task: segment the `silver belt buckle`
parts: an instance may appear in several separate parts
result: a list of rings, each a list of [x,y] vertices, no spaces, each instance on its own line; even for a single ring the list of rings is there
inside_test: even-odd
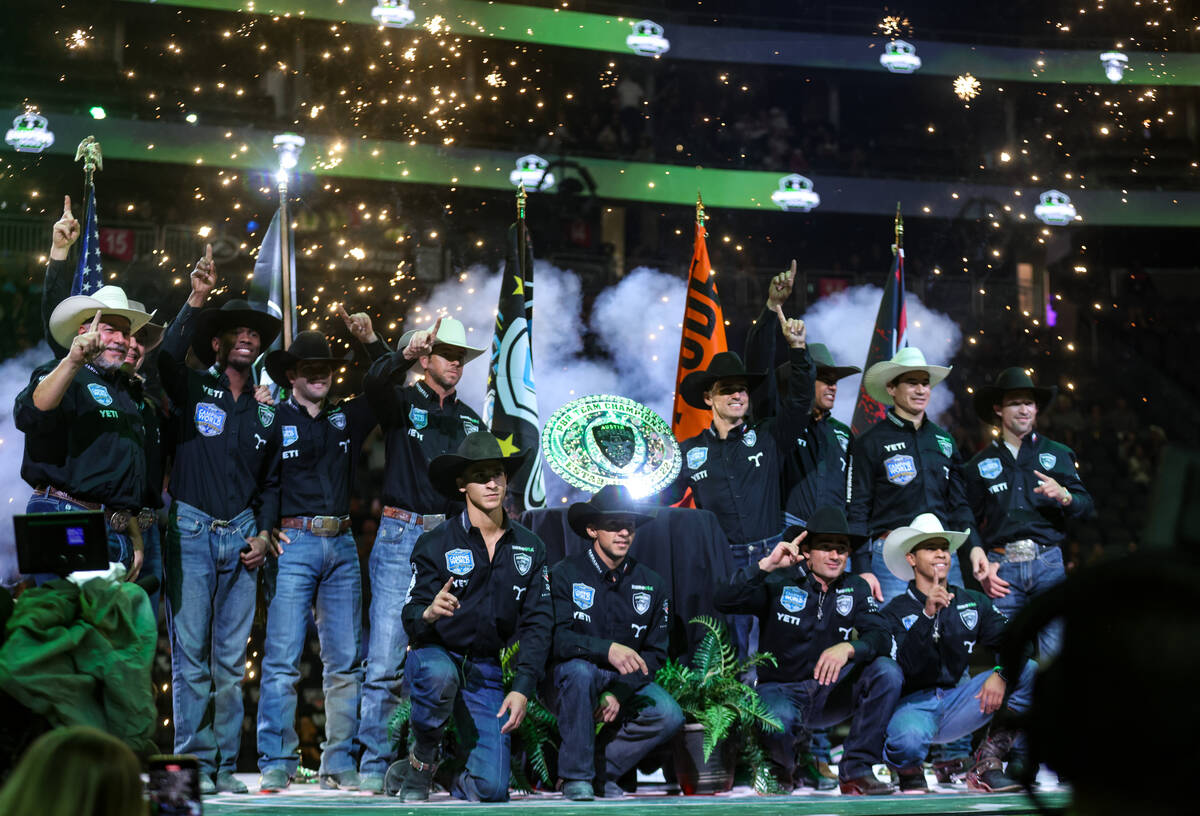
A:
[[[1011,563],[1025,562],[1035,560],[1038,554],[1038,548],[1036,543],[1030,539],[1024,539],[1008,543],[1005,548],[1005,560]]]
[[[128,529],[132,516],[128,510],[118,510],[110,513],[107,519],[108,525],[114,532],[121,533],[125,533]]]
[[[445,521],[445,514],[429,514],[421,517],[423,529],[424,528],[426,532],[435,528]]]
[[[314,534],[325,537],[335,536],[339,533],[341,525],[341,518],[337,516],[314,516],[311,521],[310,528]]]
[[[153,510],[149,508],[142,508],[138,513],[136,517],[138,526],[144,532],[156,523],[156,516]]]

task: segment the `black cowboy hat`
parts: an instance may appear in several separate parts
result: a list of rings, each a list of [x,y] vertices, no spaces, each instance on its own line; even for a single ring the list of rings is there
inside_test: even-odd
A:
[[[267,373],[273,382],[285,387],[290,386],[286,371],[302,361],[316,361],[327,362],[336,367],[347,362],[333,356],[326,336],[322,332],[309,330],[298,333],[287,350],[273,350],[266,357],[264,365]]]
[[[197,358],[205,365],[211,365],[217,356],[211,347],[212,338],[229,329],[243,326],[253,329],[259,334],[261,343],[260,348],[265,349],[271,345],[279,334],[282,324],[280,319],[273,316],[263,307],[251,304],[244,300],[236,299],[225,302],[220,308],[211,307],[203,310],[196,317],[196,327],[191,346]]]
[[[850,540],[851,548],[865,540],[865,536],[850,533],[846,516],[840,508],[833,506],[822,506],[813,511],[806,525],[791,525],[783,533],[783,540],[791,541],[802,532],[808,531],[809,535],[802,541],[801,545],[810,544],[815,536],[822,535],[836,535],[845,536]]]
[[[1004,392],[1022,390],[1030,390],[1040,413],[1057,395],[1057,386],[1040,387],[1035,385],[1026,371],[1019,367],[1011,367],[1001,372],[992,385],[980,386],[974,394],[974,406],[977,414],[986,424],[999,424],[999,417],[995,412],[993,406],[1002,403]]]
[[[766,373],[756,372],[747,372],[741,357],[734,352],[725,351],[715,355],[707,369],[693,372],[687,375],[680,384],[679,393],[687,404],[702,410],[708,410],[709,406],[704,401],[704,394],[717,380],[738,378],[746,380],[748,390],[753,391],[766,377]]]
[[[525,461],[525,454],[505,456],[496,437],[485,431],[477,431],[467,435],[455,453],[438,455],[430,463],[428,469],[429,478],[434,487],[442,494],[455,499],[462,499],[455,479],[467,468],[476,462],[495,460],[503,465],[506,475],[510,479]]]
[[[654,514],[634,502],[627,488],[622,485],[605,485],[586,502],[576,502],[569,507],[567,515],[568,524],[581,538],[588,539],[587,527],[595,522],[608,518],[629,518],[634,520],[635,527],[639,527],[655,518]]]
[[[824,344],[816,343],[808,343],[808,348],[815,367],[815,379],[822,379],[822,374],[826,377],[832,376],[835,381],[862,372],[861,368],[854,366],[840,366],[836,365],[829,350]],[[775,369],[776,383],[781,394],[787,395],[790,373],[790,362],[784,362]]]

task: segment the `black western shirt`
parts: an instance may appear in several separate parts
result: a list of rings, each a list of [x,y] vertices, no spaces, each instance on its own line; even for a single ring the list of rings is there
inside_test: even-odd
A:
[[[280,427],[280,512],[282,517],[327,515],[344,516],[349,513],[350,497],[357,458],[365,438],[377,423],[368,401],[360,397],[325,406],[314,416],[290,397],[278,405],[276,420]]]
[[[600,561],[593,548],[561,560],[551,568],[551,591],[554,613],[553,657],[557,663],[580,657],[604,668],[612,668],[608,658],[610,645],[619,643],[638,652],[647,665],[648,674],[623,675],[617,683],[621,690],[631,692],[653,679],[657,669],[667,661],[669,634],[669,592],[665,580],[650,568],[627,556],[617,568],[611,570]]]
[[[718,585],[714,600],[717,609],[726,613],[755,615],[760,621],[759,649],[774,655],[778,665],[762,664],[757,669],[759,680],[765,682],[799,682],[811,679],[821,652],[840,642],[852,642],[855,662],[867,662],[890,651],[891,637],[883,620],[877,613],[878,607],[867,583],[861,577],[843,573],[824,590],[816,577],[799,565],[763,572],[756,563],[740,569],[725,583]],[[858,640],[850,640],[853,632],[858,632]]]
[[[146,383],[136,375],[132,380],[134,393],[138,395],[141,412],[145,428],[146,442],[144,450],[147,466],[147,483],[144,507],[159,508],[163,506],[162,493],[164,482],[164,470],[168,453],[168,446],[164,438],[163,427],[169,420],[162,403],[156,396],[148,391]]]
[[[120,371],[104,372],[87,363],[78,370],[58,406],[43,412],[34,405],[33,393],[39,383],[59,364],[56,359],[35,369],[28,384],[15,399],[14,424],[26,435],[21,477],[35,488],[51,486],[82,500],[101,503],[112,509],[136,509],[143,506],[147,491],[146,430],[139,402],[128,377]]]
[[[930,688],[951,688],[957,685],[978,647],[983,646],[998,652],[1007,619],[982,592],[951,586],[954,597],[949,606],[941,610],[932,618],[924,615],[926,596],[916,588],[915,581],[910,581],[907,590],[893,599],[881,611],[895,642],[895,658],[903,670],[905,678],[904,694]]]
[[[184,361],[194,332],[197,310],[185,303],[171,324],[159,350],[158,361],[162,383],[175,408],[175,459],[170,482],[170,495],[218,519],[231,520],[248,507],[252,509],[260,531],[273,528],[279,517],[279,464],[280,432],[275,407],[256,402],[252,381],[235,400],[227,376],[214,365],[203,372],[189,368]]]
[[[434,488],[428,479],[428,463],[437,456],[455,451],[468,434],[485,429],[477,414],[452,393],[444,401],[421,380],[410,386],[403,386],[393,381],[394,376],[401,379],[414,362],[404,359],[402,351],[388,352],[374,361],[364,380],[364,391],[385,434],[386,468],[382,493],[384,504],[424,514],[453,514],[462,510],[464,504],[449,499]]]
[[[898,527],[906,526],[921,513],[933,513],[947,529],[964,531],[973,527],[974,522],[966,498],[962,469],[963,460],[951,435],[926,417],[919,428],[889,409],[885,417],[852,440],[849,445],[848,518],[851,533],[874,539]],[[851,571],[858,573],[870,571],[869,542],[853,554]]]
[[[520,644],[512,689],[531,699],[543,674],[550,647],[553,619],[545,544],[533,532],[505,516],[505,530],[490,559],[482,536],[465,511],[417,538],[412,555],[412,578],[401,619],[414,648],[436,644],[451,652],[497,661],[500,650],[516,639]],[[454,581],[451,591],[460,603],[453,615],[428,623],[421,616],[450,578]]]
[[[756,542],[779,534],[782,528],[781,470],[812,402],[813,390],[789,390],[789,398],[779,401],[777,416],[749,424],[744,422],[730,430],[725,439],[721,439],[713,426],[680,444],[684,464],[674,486],[664,495],[676,501],[690,486],[696,501],[696,507],[713,511],[731,545]],[[792,382],[808,378],[812,365],[807,349],[788,349]]]
[[[967,497],[976,521],[980,538],[985,548],[1001,547],[1015,540],[1030,539],[1042,545],[1062,546],[1067,519],[1088,519],[1094,514],[1094,501],[1079,478],[1071,449],[1033,432],[1022,442],[1015,459],[1001,438],[994,440],[968,462],[964,469]],[[1035,470],[1051,477],[1070,492],[1073,501],[1065,507],[1055,500],[1034,492],[1039,483]]]

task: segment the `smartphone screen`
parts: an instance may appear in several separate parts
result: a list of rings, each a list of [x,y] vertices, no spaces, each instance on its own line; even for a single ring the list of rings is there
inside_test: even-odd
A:
[[[152,816],[201,816],[202,808],[199,779],[199,767],[197,759],[193,756],[178,755],[164,756],[160,755],[149,757],[149,770],[148,797]]]

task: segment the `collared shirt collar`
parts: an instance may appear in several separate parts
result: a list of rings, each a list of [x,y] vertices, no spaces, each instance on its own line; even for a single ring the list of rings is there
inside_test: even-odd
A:
[[[461,524],[463,531],[468,534],[474,527],[470,521],[468,512],[465,508],[460,515]],[[501,527],[506,533],[510,532],[512,528],[510,519],[506,511],[502,511],[503,515]]]
[[[892,407],[889,407],[886,414],[887,418],[897,427],[910,429],[914,432],[918,430],[917,426],[911,421],[898,416]],[[925,424],[923,421],[922,426]]]
[[[749,428],[749,424],[744,420],[736,426],[731,427],[726,438],[740,437],[744,435]],[[720,437],[715,425],[714,421],[706,430],[711,436],[719,440]]]
[[[631,559],[627,556],[618,567],[611,569],[605,566],[595,554],[595,545],[593,544],[587,551],[587,555],[591,563],[606,585],[619,586],[625,576],[629,574],[632,568]]]
[[[926,599],[926,595],[918,590],[915,579],[909,582],[906,592],[912,599],[922,606],[924,606]]]
[[[451,391],[444,399],[431,388],[427,384],[423,379],[418,379],[414,384],[418,391],[427,399],[445,405],[454,405],[457,401],[456,391]]]

